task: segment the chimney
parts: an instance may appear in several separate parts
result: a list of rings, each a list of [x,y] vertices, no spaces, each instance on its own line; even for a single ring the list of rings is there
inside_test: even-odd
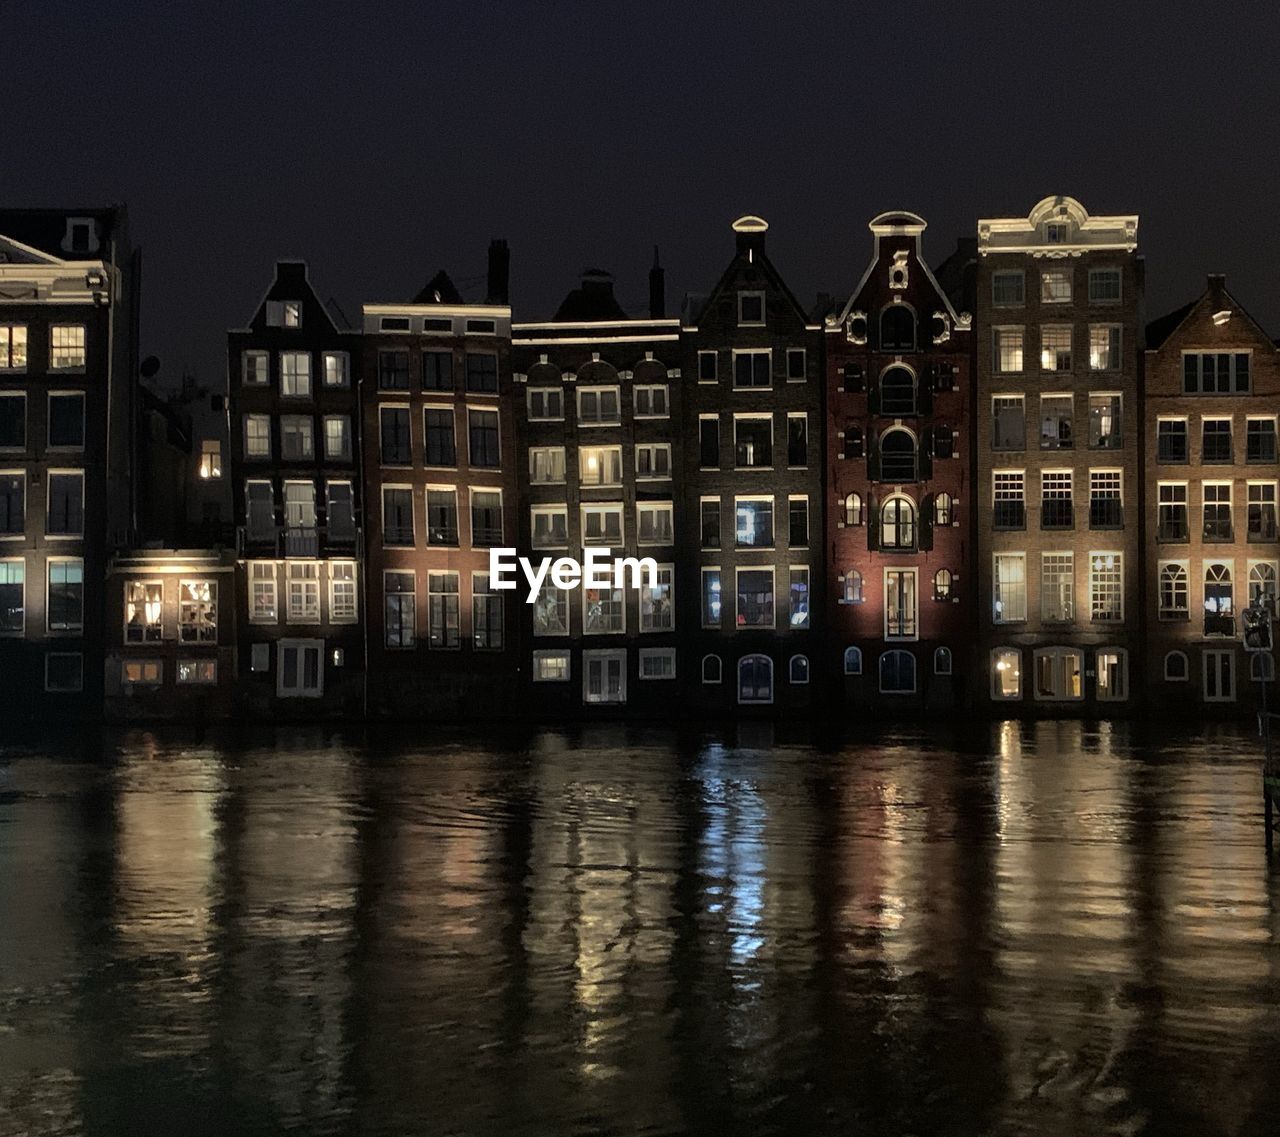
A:
[[[509,305],[509,277],[510,255],[508,244],[505,239],[495,239],[490,242],[488,256],[487,303],[495,305]]]
[[[1209,290],[1216,293],[1225,290],[1225,274],[1212,274],[1207,274],[1207,286]]]
[[[664,271],[660,264],[658,248],[655,244],[653,265],[649,273],[649,314],[651,319],[665,319],[665,276]]]

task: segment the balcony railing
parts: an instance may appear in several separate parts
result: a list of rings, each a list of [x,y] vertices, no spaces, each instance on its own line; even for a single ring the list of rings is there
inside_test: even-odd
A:
[[[315,526],[289,526],[283,532],[283,555],[287,558],[313,559],[318,557],[320,544],[319,533]]]
[[[1121,500],[1117,498],[1097,498],[1090,501],[1090,527],[1095,529],[1123,528],[1123,509]]]
[[[1073,527],[1073,502],[1065,499],[1050,499],[1042,502],[1041,527],[1045,529],[1069,529]]]
[[[999,529],[1025,529],[1025,503],[1021,501],[996,501],[993,508],[993,527]]]
[[[1189,529],[1186,517],[1185,516],[1162,518],[1159,522],[1157,528],[1157,539],[1161,542],[1185,542],[1189,540]]]
[[[286,558],[313,559],[324,555],[326,551],[339,552],[345,556],[360,556],[362,551],[362,533],[354,525],[340,525],[328,528],[315,526],[258,526],[237,526],[235,534],[237,552],[241,555],[277,556]]]

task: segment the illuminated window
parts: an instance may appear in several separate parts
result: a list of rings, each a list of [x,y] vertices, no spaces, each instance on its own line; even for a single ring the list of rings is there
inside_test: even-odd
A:
[[[1035,650],[1034,655],[1035,699],[1049,701],[1076,700],[1082,698],[1082,652],[1069,648],[1047,648]]]
[[[250,350],[244,352],[242,356],[242,382],[246,385],[266,385],[269,380],[268,352],[259,350]]]
[[[859,526],[863,524],[863,501],[861,495],[855,492],[851,492],[844,498],[844,522],[847,527]]]
[[[273,327],[300,328],[302,317],[302,306],[300,301],[294,300],[269,300],[266,305],[267,325]]]
[[[1021,673],[1021,652],[1015,648],[997,648],[991,654],[992,697],[996,700],[1017,700],[1022,698]]]
[[[561,650],[540,650],[533,653],[533,682],[567,682],[570,678],[570,652]]]
[[[843,576],[843,588],[842,603],[850,604],[863,602],[863,577],[857,569],[848,569]]]
[[[1040,330],[1041,338],[1041,357],[1040,366],[1042,370],[1052,372],[1069,372],[1072,368],[1072,325],[1043,325]]]
[[[286,566],[286,620],[292,623],[320,623],[320,567],[317,562],[287,561]]]
[[[886,639],[914,639],[917,635],[917,573],[915,569],[886,569],[884,578],[885,600],[884,625],[884,635]]]
[[[162,683],[163,667],[161,660],[149,659],[130,659],[122,662],[121,673],[121,681],[126,686],[158,686]]]
[[[28,330],[24,324],[0,324],[0,370],[24,370],[27,365]]]
[[[182,580],[179,586],[179,602],[178,619],[179,641],[183,643],[217,643],[217,582],[207,580]]]
[[[1072,284],[1070,271],[1060,270],[1048,270],[1041,273],[1041,302],[1046,304],[1063,303],[1070,303],[1072,296]]]
[[[552,584],[544,584],[533,606],[533,635],[540,637],[569,635],[569,603],[567,590],[557,588]]]
[[[701,623],[704,628],[716,628],[721,626],[722,612],[722,586],[720,569],[716,567],[704,567],[701,571]]]
[[[309,398],[312,392],[311,381],[311,358],[308,352],[282,352],[280,358],[281,380],[281,396],[291,398]]]
[[[416,611],[415,576],[414,572],[389,571],[384,573],[384,608],[385,646],[389,648],[412,648],[416,641]]]
[[[1118,370],[1121,365],[1121,325],[1089,325],[1090,347],[1090,370]]]
[[[1205,565],[1204,584],[1204,635],[1235,636],[1234,608],[1234,593],[1231,564],[1226,562],[1210,562]]]
[[[12,559],[0,561],[0,634],[21,634],[25,627],[25,564],[23,560]]]
[[[1025,553],[999,553],[994,555],[993,588],[993,622],[998,624],[1021,622],[1027,620],[1027,597],[1025,563]]]
[[[1123,562],[1122,553],[1102,553],[1090,554],[1090,615],[1093,622],[1119,622],[1123,620]]]
[[[773,502],[772,497],[736,497],[735,502],[735,543],[738,548],[768,548],[774,545]]]
[[[329,567],[329,598],[331,622],[337,624],[349,624],[357,622],[358,608],[356,585],[356,567],[353,561],[331,561]]]
[[[1122,429],[1121,398],[1120,394],[1089,394],[1089,444],[1090,448],[1117,449],[1122,445]]]
[[[350,361],[348,352],[339,352],[330,351],[322,353],[323,383],[325,387],[349,387],[350,378],[349,367]]]
[[[50,368],[56,370],[83,369],[86,364],[85,329],[84,325],[67,325],[55,324],[50,327],[51,342],[50,359]]]
[[[997,373],[1017,373],[1023,371],[1024,361],[1024,327],[998,327],[993,330],[993,367]]]
[[[127,581],[125,587],[125,643],[161,642],[162,638],[163,584],[159,581]]]
[[[789,570],[789,626],[794,629],[806,628],[810,626],[810,604],[809,571],[808,566],[791,566]]]
[[[277,618],[277,600],[276,563],[271,561],[249,561],[248,571],[250,591],[249,606],[249,621],[255,623],[274,623]]]
[[[938,570],[934,575],[933,591],[935,600],[942,601],[948,600],[952,597],[953,578],[950,570],[944,568]]]
[[[1096,696],[1101,701],[1120,701],[1128,698],[1127,652],[1121,649],[1099,649],[1095,657],[1096,683]]]
[[[580,481],[583,486],[597,487],[604,486],[620,486],[622,482],[622,455],[621,446],[584,446],[579,449],[579,473]]]
[[[217,683],[217,661],[210,659],[179,659],[177,663],[177,683],[184,685],[211,685]]]
[[[350,418],[346,416],[328,415],[323,418],[325,458],[330,460],[349,461],[352,455]]]
[[[529,474],[531,485],[564,484],[566,468],[566,452],[564,446],[529,447]]]
[[[1042,553],[1041,566],[1041,617],[1045,623],[1068,623],[1074,619],[1074,555],[1071,551]]]
[[[244,415],[245,455],[247,459],[266,459],[271,457],[271,435],[270,416],[261,414]]]
[[[884,549],[914,549],[916,542],[916,514],[914,504],[907,498],[900,496],[892,496],[886,500],[881,508],[880,527],[880,546]]]
[[[738,568],[736,572],[737,599],[736,612],[736,623],[739,628],[773,628],[775,624],[774,593],[774,573],[772,568]]]
[[[625,629],[625,612],[624,591],[619,588],[583,588],[582,604],[583,608],[583,628],[585,634],[604,634],[623,633]]]
[[[650,586],[648,573],[643,573],[639,598],[640,632],[660,632],[673,630],[675,621],[674,594],[674,570],[671,564],[658,565],[655,584]]]
[[[1252,562],[1249,569],[1249,599],[1251,604],[1258,605],[1269,602],[1274,610],[1277,594],[1277,566],[1275,562]]]
[[[221,442],[216,439],[207,439],[202,441],[199,474],[201,478],[214,480],[222,478],[222,465]]]
[[[952,525],[954,517],[954,508],[952,496],[944,491],[935,494],[933,498],[933,523],[935,527],[946,527]]]

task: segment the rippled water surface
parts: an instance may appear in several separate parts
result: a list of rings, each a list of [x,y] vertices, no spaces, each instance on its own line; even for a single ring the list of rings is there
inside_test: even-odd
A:
[[[245,738],[139,733],[0,750],[0,1134],[605,1134],[1274,1134],[1280,1126],[1280,864],[1269,873],[1262,845],[1258,743],[1244,728],[1154,735],[1121,725],[1054,723],[890,732],[841,742],[796,739],[762,725],[719,736],[618,728],[492,736],[283,731]]]

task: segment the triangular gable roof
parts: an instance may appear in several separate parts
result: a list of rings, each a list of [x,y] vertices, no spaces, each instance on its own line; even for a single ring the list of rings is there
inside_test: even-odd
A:
[[[1222,284],[1215,288],[1211,283],[1196,299],[1171,312],[1148,323],[1146,330],[1146,350],[1158,350],[1196,314],[1210,302],[1215,293],[1220,294],[1248,323],[1261,341],[1275,345],[1277,341],[1272,338],[1242,304]]]
[[[724,293],[743,264],[758,266],[771,286],[783,295],[806,328],[812,326],[806,311],[769,258],[762,246],[750,245],[745,248],[739,248],[704,301],[693,309],[693,325],[697,326],[703,316]],[[758,218],[741,218],[734,227],[748,220],[764,225]],[[754,233],[762,230],[753,228],[745,231]]]
[[[424,286],[412,300],[413,304],[431,304],[436,303],[454,305],[461,305],[465,303],[461,295],[446,272],[442,269],[435,274]]]
[[[259,325],[265,325],[266,304],[271,300],[296,299],[304,300],[307,310],[319,313],[331,331],[336,333],[340,331],[325,303],[321,301],[310,282],[307,262],[298,260],[276,261],[274,278],[259,302],[246,328],[232,330],[247,331]]]
[[[0,253],[5,254],[4,259],[12,263],[32,263],[52,265],[59,265],[68,263],[62,259],[23,243],[11,237],[0,233]]]

